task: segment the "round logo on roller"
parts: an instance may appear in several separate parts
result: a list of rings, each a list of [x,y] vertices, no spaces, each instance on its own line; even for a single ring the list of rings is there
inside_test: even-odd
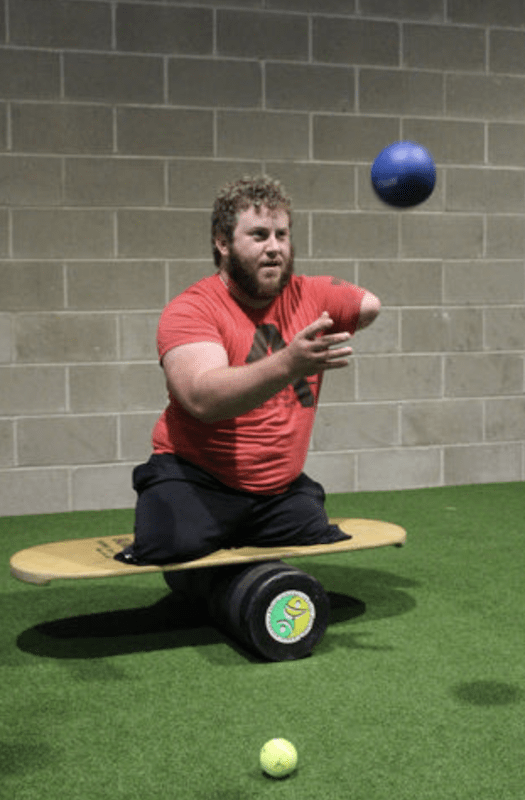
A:
[[[312,628],[315,618],[315,607],[308,595],[300,591],[291,589],[276,596],[268,607],[266,614],[266,627],[269,634],[273,639],[284,644],[293,644],[306,636]]]

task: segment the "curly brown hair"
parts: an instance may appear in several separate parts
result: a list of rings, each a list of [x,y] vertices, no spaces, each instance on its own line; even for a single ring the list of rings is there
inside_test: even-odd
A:
[[[221,256],[215,245],[215,239],[222,234],[230,244],[233,240],[233,235],[237,220],[238,213],[252,206],[259,210],[263,205],[272,210],[279,208],[287,212],[291,224],[291,199],[286,194],[281,182],[264,175],[252,177],[246,176],[223,187],[217,195],[213,207],[211,222],[211,233],[212,249],[215,265],[219,267]]]

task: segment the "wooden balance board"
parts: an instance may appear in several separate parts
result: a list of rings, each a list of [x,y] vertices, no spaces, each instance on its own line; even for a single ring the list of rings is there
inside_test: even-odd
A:
[[[104,578],[152,572],[161,572],[240,564],[261,561],[267,561],[374,548],[392,545],[401,546],[406,542],[406,530],[395,524],[374,520],[334,518],[329,521],[353,537],[347,541],[305,546],[286,546],[270,548],[246,547],[220,550],[196,560],[159,566],[153,565],[139,566],[118,561],[113,557],[133,541],[133,535],[107,536],[59,541],[37,545],[17,552],[10,559],[10,573],[19,580],[32,584],[43,585],[57,579]]]

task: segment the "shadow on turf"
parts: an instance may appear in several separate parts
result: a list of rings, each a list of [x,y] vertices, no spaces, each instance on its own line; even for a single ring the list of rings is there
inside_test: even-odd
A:
[[[517,703],[522,702],[524,698],[524,693],[520,687],[516,685],[494,681],[477,681],[461,683],[456,685],[452,688],[452,693],[456,700],[463,704],[478,706],[498,706],[511,705]]]
[[[124,654],[217,644],[226,641],[235,650],[249,661],[260,662],[224,633],[216,628],[201,607],[178,609],[170,593],[148,605],[86,614],[78,614],[36,624],[25,630],[18,636],[17,645],[20,650],[42,657],[65,659],[92,659]],[[330,598],[331,609],[328,629],[320,645],[325,651],[331,647],[330,626],[364,617],[365,622],[406,613],[414,608],[415,600],[402,589],[416,586],[414,582],[380,571],[329,566],[320,568],[316,563],[315,575],[323,583]],[[84,592],[63,588],[54,590],[51,614],[58,608],[74,610],[80,601],[83,608],[96,608],[102,605],[95,586]],[[349,632],[343,639],[337,635],[337,646],[351,649],[367,647],[357,643],[355,635]],[[34,616],[20,607],[23,602],[21,595],[16,595],[20,618]],[[126,592],[135,604],[140,595],[140,590]],[[35,596],[32,591],[27,597],[33,612]],[[42,612],[46,603],[35,606]],[[342,590],[351,588],[352,596]]]

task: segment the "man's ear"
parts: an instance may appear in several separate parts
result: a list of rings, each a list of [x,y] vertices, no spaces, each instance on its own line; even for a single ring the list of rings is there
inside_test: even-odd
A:
[[[215,237],[215,245],[217,249],[221,255],[221,257],[226,257],[229,253],[229,244],[224,234],[220,234]]]

